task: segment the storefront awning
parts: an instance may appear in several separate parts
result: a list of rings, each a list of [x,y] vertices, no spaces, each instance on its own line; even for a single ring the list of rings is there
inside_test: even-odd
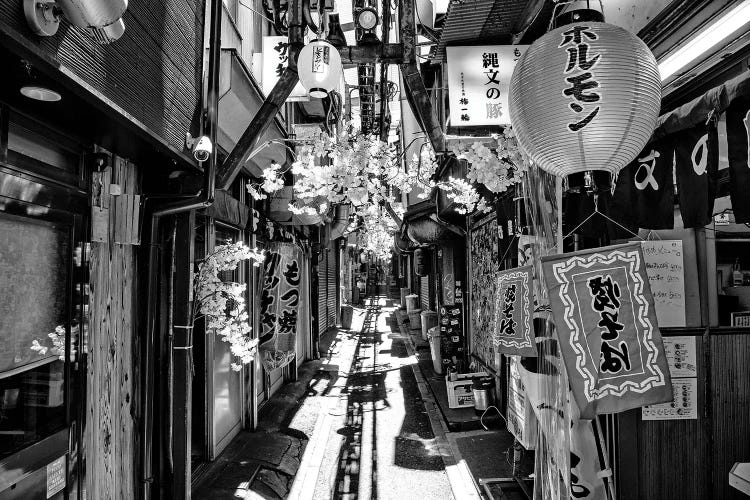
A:
[[[725,111],[731,101],[742,95],[750,95],[750,72],[746,71],[738,76],[708,91],[701,96],[661,116],[657,122],[657,126],[652,136],[651,141],[659,139],[668,135],[691,127],[707,120],[712,113],[716,116]]]
[[[231,151],[263,103],[264,95],[245,64],[234,49],[222,49],[221,60],[219,114],[218,134],[217,141],[219,146],[226,151]],[[277,116],[258,142],[258,150],[245,165],[246,170],[253,176],[259,177],[264,169],[274,162],[284,166],[287,162],[287,148],[283,144],[273,143],[267,144],[269,140],[283,141],[287,136],[283,124]]]

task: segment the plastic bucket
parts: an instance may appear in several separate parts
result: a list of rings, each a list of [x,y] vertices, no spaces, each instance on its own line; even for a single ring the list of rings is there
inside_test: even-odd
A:
[[[475,409],[479,411],[483,411],[494,404],[493,397],[493,381],[489,378],[479,378],[474,380],[472,388]]]
[[[353,316],[353,307],[346,305],[341,307],[341,324],[342,328],[347,329],[351,329]]]
[[[414,310],[419,309],[419,296],[415,294],[411,294],[406,296],[406,307],[407,313],[410,313]]]
[[[415,309],[408,313],[410,325],[410,330],[420,332],[421,330],[421,309]]]
[[[409,294],[410,290],[407,286],[407,288],[400,288],[400,305],[402,309],[406,309],[407,307],[407,302],[406,298]]]
[[[422,339],[426,341],[428,340],[428,330],[433,327],[438,326],[438,317],[437,312],[433,311],[421,311],[422,333]]]
[[[428,333],[431,355],[433,363],[433,368],[436,374],[441,375],[443,371],[443,368],[441,352],[441,334],[438,327],[436,326],[429,329]]]

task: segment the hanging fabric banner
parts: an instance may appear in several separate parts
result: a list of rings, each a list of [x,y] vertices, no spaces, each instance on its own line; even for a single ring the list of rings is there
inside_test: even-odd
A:
[[[266,370],[270,371],[287,365],[295,358],[298,311],[300,303],[300,291],[301,275],[299,250],[293,244],[279,243],[271,245],[264,263],[264,275],[260,314],[261,322],[261,335],[259,347],[260,358]]]
[[[504,271],[497,273],[497,282],[495,298],[495,325],[493,341],[500,353],[508,355],[537,356],[532,323],[533,309],[532,289],[533,283],[533,266],[524,267]]]
[[[674,224],[674,194],[673,175],[674,145],[669,137],[648,145],[634,161],[619,173],[611,209],[611,215],[616,220],[622,220],[625,225],[633,224],[644,229],[672,229]]]
[[[726,111],[726,120],[730,182],[729,185],[733,214],[736,223],[750,223],[750,178],[750,97],[740,97],[733,100]]]
[[[716,125],[713,120],[707,125],[702,124],[678,133],[679,138],[676,142],[675,166],[676,170],[680,207],[684,228],[694,228],[706,226],[711,221],[715,195],[716,179],[718,171],[718,135]]]
[[[546,257],[542,257],[543,272],[571,388],[581,413],[581,418],[590,419],[599,414],[619,412],[659,402],[670,402],[673,397],[670,378],[640,242]]]

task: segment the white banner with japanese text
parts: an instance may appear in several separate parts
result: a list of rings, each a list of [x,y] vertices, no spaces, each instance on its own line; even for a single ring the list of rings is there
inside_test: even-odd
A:
[[[455,127],[468,126],[506,125],[510,123],[508,108],[508,96],[510,80],[516,63],[528,46],[524,45],[495,45],[487,46],[447,47],[448,83],[451,125]]]
[[[288,66],[289,49],[288,44],[288,37],[284,36],[264,36],[262,44],[262,89],[265,96],[268,96],[278,81],[285,68]],[[302,84],[298,82],[287,100],[290,101],[308,101],[309,97]]]

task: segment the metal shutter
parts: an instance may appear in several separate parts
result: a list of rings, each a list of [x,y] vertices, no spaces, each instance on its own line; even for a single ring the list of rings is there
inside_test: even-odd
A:
[[[429,280],[429,276],[424,276],[420,278],[420,296],[421,308],[425,311],[429,310],[429,306],[430,302],[429,298],[430,290]]]
[[[327,277],[328,273],[327,266],[327,253],[323,248],[319,255],[318,278],[318,288],[317,292],[318,308],[318,334],[321,335],[327,331],[328,327],[326,307],[327,301]]]
[[[335,248],[329,248],[327,252],[328,261],[327,276],[327,323],[329,328],[336,326],[337,312],[337,299],[338,295],[337,278],[336,253],[335,245],[331,245]]]

